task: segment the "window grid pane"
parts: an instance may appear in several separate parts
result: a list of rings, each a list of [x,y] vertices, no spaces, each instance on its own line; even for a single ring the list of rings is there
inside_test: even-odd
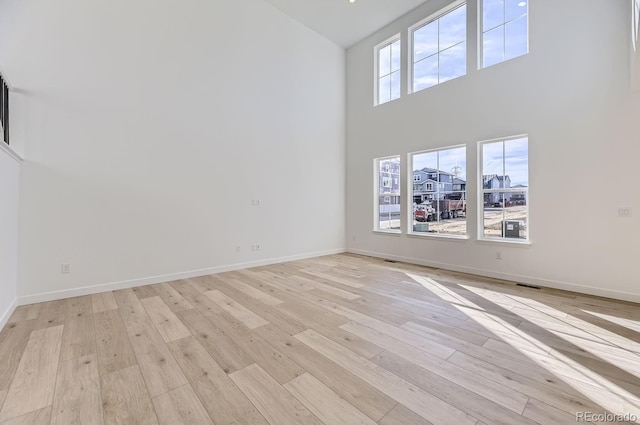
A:
[[[432,86],[438,84],[438,55],[433,55],[414,64],[414,82],[413,86],[415,91],[421,90]]]
[[[390,95],[391,91],[391,77],[389,75],[382,77],[379,81],[379,93],[378,91],[379,97],[379,103],[384,103],[390,101],[391,99]]]
[[[466,42],[461,43],[453,46],[445,50],[440,53],[439,74],[439,83],[443,82],[465,75],[466,71]]]
[[[390,74],[391,70],[391,47],[392,46],[388,45],[380,49],[379,54],[379,76],[382,77]]]
[[[413,39],[414,63],[431,55],[437,54],[438,50],[438,21],[436,20],[415,30],[413,34]]]
[[[504,53],[505,60],[507,60],[526,54],[528,50],[527,41],[527,17],[524,16],[505,24],[505,55]]]
[[[484,34],[483,39],[483,67],[487,67],[504,61],[504,26],[500,26],[493,29]]]
[[[455,9],[438,19],[439,25],[439,50],[441,51],[466,40],[466,5],[464,5]]]
[[[391,72],[395,72],[400,70],[401,54],[400,47],[400,39],[391,44],[390,58],[391,68]]]
[[[527,1],[523,0],[506,0],[505,5],[505,23],[512,21],[526,15],[528,6],[527,5]]]
[[[483,27],[485,31],[487,31],[496,27],[504,24],[504,0],[483,0]]]

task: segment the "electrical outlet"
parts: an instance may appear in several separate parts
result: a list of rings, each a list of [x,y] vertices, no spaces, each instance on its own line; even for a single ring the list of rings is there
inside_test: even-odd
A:
[[[252,205],[252,206],[256,207],[260,206],[260,200],[258,199],[252,199],[251,203]]]
[[[496,251],[496,260],[502,260],[502,255],[500,251]]]
[[[62,274],[66,274],[71,273],[70,266],[70,264],[66,264],[64,263],[62,264],[61,265],[61,272]]]
[[[256,243],[251,245],[251,251],[258,251],[262,248],[261,247],[260,243]]]
[[[241,251],[241,246],[236,246],[235,248],[235,252],[238,253],[242,252]]]
[[[632,209],[629,207],[622,207],[618,208],[618,217],[623,218],[628,218],[632,217]]]

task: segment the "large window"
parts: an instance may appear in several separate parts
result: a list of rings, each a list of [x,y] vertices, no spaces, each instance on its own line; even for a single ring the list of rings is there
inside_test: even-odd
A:
[[[413,171],[412,206],[412,216],[410,220],[413,234],[430,234],[463,236],[467,235],[466,214],[466,146],[459,146],[439,150],[414,153],[409,155],[410,164]]]
[[[481,165],[480,176],[481,194],[480,192],[481,214],[480,239],[511,240],[529,240],[528,193],[528,138],[523,136],[515,138],[480,143]]]
[[[410,28],[413,52],[412,57],[412,92],[418,91],[449,80],[462,76],[466,74],[466,2],[432,20],[424,21]]]
[[[1,74],[0,76],[0,143],[3,141],[9,145],[9,92],[8,87]]]
[[[482,10],[482,66],[486,67],[523,55],[528,53],[528,0],[481,0]]]
[[[375,192],[374,197],[375,201],[374,214],[374,230],[381,231],[400,232],[400,156],[393,156],[374,160],[374,183]]]
[[[377,76],[376,83],[376,105],[381,104],[400,98],[401,76],[400,72],[401,54],[401,43],[398,35],[382,43],[375,48],[376,54],[376,72]]]

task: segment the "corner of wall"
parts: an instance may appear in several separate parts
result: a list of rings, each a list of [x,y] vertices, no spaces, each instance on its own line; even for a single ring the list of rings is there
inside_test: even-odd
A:
[[[14,311],[17,306],[17,299],[14,299],[7,308],[4,312],[0,312],[0,331],[3,331],[2,330],[7,323]]]

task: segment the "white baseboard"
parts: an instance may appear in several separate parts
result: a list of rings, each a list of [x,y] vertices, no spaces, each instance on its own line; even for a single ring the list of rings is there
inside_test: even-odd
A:
[[[1,313],[0,314],[0,330],[2,330],[6,324],[17,306],[17,299],[14,299],[10,305],[8,307],[5,312]]]
[[[17,297],[17,305],[25,305],[67,298],[94,294],[102,292],[124,289],[146,285],[213,274],[292,261],[346,252],[344,248],[336,249],[268,259],[195,270],[164,275],[161,275],[103,284],[36,294]]]
[[[486,277],[549,288],[564,290],[584,294],[597,296],[636,303],[640,303],[640,294],[617,291],[587,286],[566,282],[500,272],[431,261],[415,258],[387,254],[357,249],[347,249],[346,252],[379,258],[398,261],[435,268],[476,275]]]

